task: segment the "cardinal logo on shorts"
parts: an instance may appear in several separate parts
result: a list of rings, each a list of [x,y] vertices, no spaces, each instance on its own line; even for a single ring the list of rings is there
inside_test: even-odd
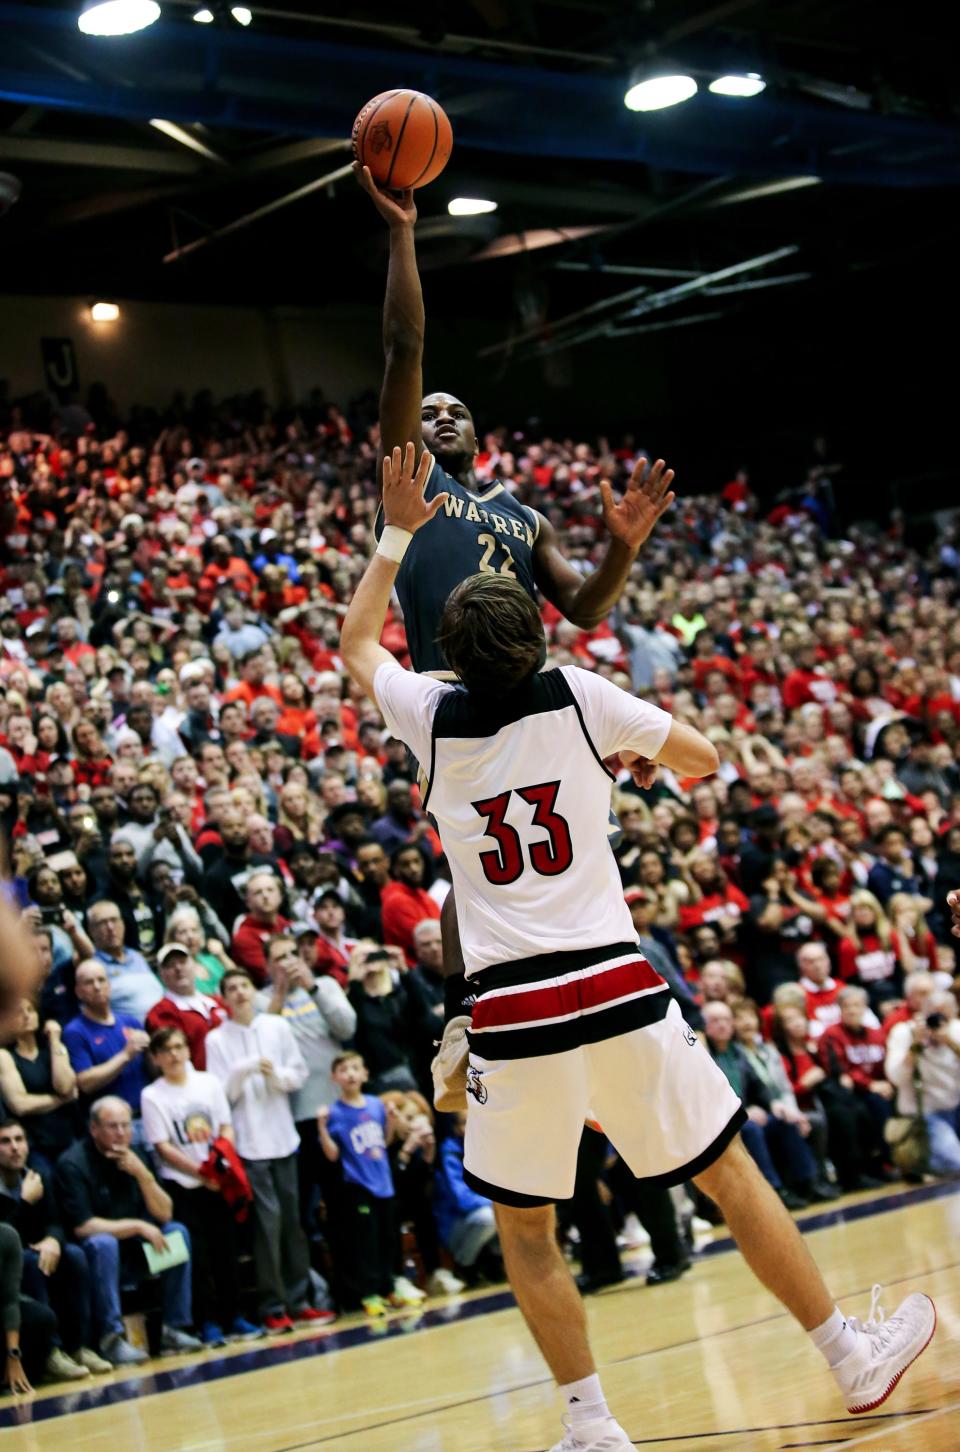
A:
[[[366,139],[366,148],[374,155],[379,155],[385,151],[391,151],[393,147],[393,142],[388,122],[384,120],[372,126]]]
[[[697,1042],[697,1037],[694,1031],[688,1024],[684,1023],[683,1028],[683,1035],[689,1046],[696,1046]]]
[[[481,1078],[481,1071],[471,1066],[467,1072],[466,1092],[472,1096],[481,1105],[487,1102],[488,1096],[488,1091]]]

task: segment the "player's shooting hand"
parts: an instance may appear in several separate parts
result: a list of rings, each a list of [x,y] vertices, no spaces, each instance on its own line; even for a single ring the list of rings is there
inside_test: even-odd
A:
[[[374,180],[369,168],[355,161],[353,165],[354,173],[360,186],[368,193],[381,216],[392,227],[412,227],[417,221],[417,212],[412,189],[393,192],[381,189]]]
[[[433,457],[426,449],[422,452],[419,464],[414,472],[416,457],[413,442],[408,442],[402,456],[398,445],[383,461],[383,506],[385,523],[413,533],[433,518],[446,502],[448,494],[443,492],[427,503],[424,498],[424,491],[433,463]]]
[[[619,501],[615,500],[610,482],[604,479],[600,483],[604,520],[609,533],[633,550],[638,549],[649,536],[659,519],[675,500],[675,494],[669,487],[674,477],[674,471],[665,467],[664,460],[657,460],[644,478],[648,461],[642,456],[636,464],[624,494]]]

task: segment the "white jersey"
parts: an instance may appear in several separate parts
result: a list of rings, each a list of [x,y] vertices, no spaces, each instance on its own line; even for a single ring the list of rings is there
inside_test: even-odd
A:
[[[508,699],[476,700],[460,687],[406,671],[393,661],[377,668],[374,693],[388,727],[409,747],[429,775],[426,802],[437,823],[452,875],[466,975],[470,978],[493,965],[637,942],[607,835],[612,779],[602,760],[625,748],[652,759],[662,748],[672,724],[670,715],[590,673],[572,666],[538,673]]]

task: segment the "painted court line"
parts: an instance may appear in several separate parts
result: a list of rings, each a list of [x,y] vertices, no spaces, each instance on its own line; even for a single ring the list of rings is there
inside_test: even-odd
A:
[[[449,1305],[422,1313],[413,1328],[402,1318],[391,1318],[382,1334],[372,1334],[368,1325],[359,1324],[294,1341],[262,1345],[240,1354],[197,1362],[172,1370],[155,1369],[140,1375],[86,1390],[40,1397],[32,1402],[0,1406],[0,1428],[15,1427],[187,1388],[320,1355],[377,1344],[383,1339],[434,1329],[515,1307],[512,1293],[504,1288],[459,1305]],[[957,1183],[945,1182],[908,1189],[843,1208],[813,1214],[798,1223],[804,1232],[888,1213],[912,1205],[959,1193]],[[694,1344],[706,1338],[696,1338],[634,1354],[606,1364],[614,1365]],[[696,1259],[729,1253],[736,1248],[732,1238],[711,1243]],[[718,1335],[779,1319],[785,1312],[710,1334]],[[502,1390],[506,1392],[549,1382],[548,1377]],[[865,1293],[859,1290],[846,1293],[841,1299]],[[927,1272],[933,1274],[952,1267],[943,1266]]]
[[[904,1414],[907,1419],[900,1426],[884,1431],[884,1436],[891,1438],[899,1437],[902,1432],[911,1431],[915,1428],[951,1414],[960,1413],[960,1400],[946,1406],[916,1414]],[[866,1445],[877,1433],[877,1429],[854,1438],[830,1444],[827,1452],[847,1452],[853,1448]]]

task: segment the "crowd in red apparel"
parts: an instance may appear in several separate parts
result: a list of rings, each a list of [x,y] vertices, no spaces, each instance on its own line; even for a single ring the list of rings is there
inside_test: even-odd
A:
[[[371,551],[378,498],[378,430],[364,416],[318,405],[281,418],[235,405],[103,428],[79,410],[42,435],[11,418],[0,440],[3,541],[0,601],[0,811],[10,858],[8,890],[45,946],[41,1017],[68,1025],[85,1014],[77,965],[106,964],[116,1005],[144,1028],[183,1027],[197,1072],[204,1069],[204,1038],[228,1016],[219,991],[224,972],[239,965],[262,995],[261,1011],[296,1019],[292,995],[328,981],[339,993],[309,1101],[298,1104],[300,1221],[313,1234],[336,1195],[308,1127],[335,1096],[329,1064],[346,1043],[363,1054],[371,1092],[406,1096],[412,1129],[391,1151],[398,1185],[416,1161],[425,1171],[408,1203],[428,1280],[438,1270],[466,1193],[461,1183],[435,1190],[435,1171],[456,1179],[456,1152],[438,1157],[428,1120],[429,1062],[442,1008],[436,924],[448,884],[441,844],[421,812],[405,749],[344,674],[337,646],[342,616]],[[838,516],[829,471],[818,468],[766,509],[742,471],[718,493],[685,493],[642,550],[617,611],[588,632],[543,606],[550,661],[598,671],[699,727],[717,747],[722,766],[709,782],[679,781],[667,771],[644,793],[621,770],[613,798],[623,835],[615,851],[640,940],[750,1107],[752,1152],[791,1205],[890,1175],[897,1132],[917,1116],[916,1076],[927,1076],[928,1153],[916,1173],[960,1171],[960,1029],[946,892],[960,883],[960,532],[955,518],[932,523],[916,544],[903,518],[854,524]],[[605,546],[599,480],[624,488],[640,450],[498,431],[486,435],[476,469],[549,517],[576,567],[589,572]],[[303,968],[278,986],[271,943],[291,936]],[[383,643],[407,664],[403,620],[392,612]],[[171,990],[165,945],[178,943],[189,969]],[[116,904],[123,930],[113,943],[95,903]],[[443,1202],[431,1240],[421,1211],[433,1195]],[[144,1083],[157,1070],[143,1053]]]

